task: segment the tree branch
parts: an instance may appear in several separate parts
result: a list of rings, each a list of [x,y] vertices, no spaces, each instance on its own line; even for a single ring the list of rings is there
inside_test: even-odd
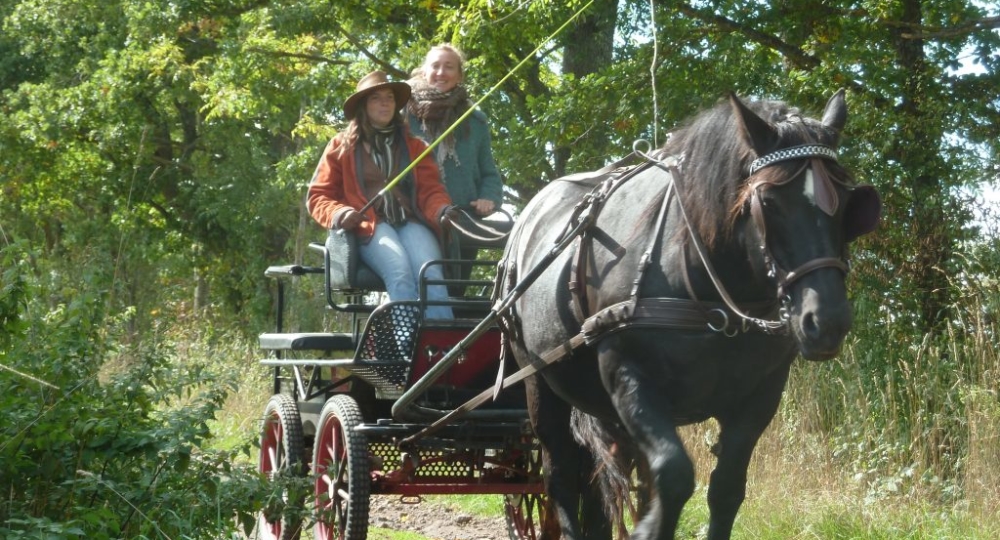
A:
[[[410,74],[398,68],[379,58],[365,47],[360,41],[347,31],[341,25],[335,25],[337,31],[341,33],[347,40],[365,56],[385,71],[389,75],[394,78],[407,78]]]
[[[892,28],[902,28],[910,30],[902,32],[899,36],[904,39],[919,40],[939,39],[965,36],[981,30],[991,30],[1000,28],[1000,16],[974,20],[952,27],[934,27],[897,21],[881,21],[882,25]]]
[[[686,15],[722,29],[741,33],[746,36],[752,41],[779,52],[792,66],[807,71],[811,71],[821,65],[821,59],[806,53],[800,48],[771,35],[741,24],[731,19],[712,13],[703,12],[686,3],[680,3],[677,8]],[[836,70],[835,82],[848,88],[855,93],[869,95],[875,104],[880,107],[888,105],[888,101],[883,97],[868,91],[866,87],[854,79],[852,75]]]
[[[346,65],[351,62],[343,60],[338,60],[320,55],[304,53],[299,53],[266,49],[258,47],[250,47],[246,49],[249,52],[254,52],[276,57],[289,57],[328,63],[333,64]]]
[[[819,67],[821,61],[817,58],[806,53],[801,49],[786,42],[774,36],[740,24],[733,20],[723,16],[704,12],[695,8],[687,3],[683,2],[676,5],[682,13],[693,18],[716,26],[722,29],[738,32],[760,44],[772,48],[780,53],[797,68],[809,70]]]

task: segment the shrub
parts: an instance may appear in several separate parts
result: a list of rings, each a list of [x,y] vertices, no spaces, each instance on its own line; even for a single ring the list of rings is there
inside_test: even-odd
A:
[[[172,358],[170,346],[155,339],[123,346],[124,329],[132,313],[109,315],[95,275],[73,275],[72,282],[53,270],[29,265],[29,256],[17,245],[3,249],[3,286],[0,290],[0,419],[0,491],[0,538],[231,538],[241,524],[252,520],[270,490],[243,455],[250,454],[250,440],[231,450],[210,449],[210,422],[233,389],[234,375],[203,360]]]

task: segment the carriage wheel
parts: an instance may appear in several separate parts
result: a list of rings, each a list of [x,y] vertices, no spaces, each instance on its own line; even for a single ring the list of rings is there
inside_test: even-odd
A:
[[[317,516],[313,534],[317,540],[364,540],[367,535],[371,484],[369,452],[366,436],[352,429],[364,421],[357,402],[348,395],[339,394],[331,397],[326,403],[320,415],[314,448],[313,471],[315,479],[314,504]]]
[[[301,420],[298,408],[294,398],[286,395],[279,394],[272,396],[265,409],[261,431],[258,471],[274,481],[303,475],[304,469],[304,445]],[[264,540],[296,540],[301,530],[302,513],[294,511],[301,506],[295,489],[282,489],[282,501],[276,505],[268,505],[278,510],[265,509],[261,512],[258,521],[258,536]]]
[[[508,533],[510,540],[536,540],[541,536],[542,526],[545,520],[544,509],[544,496],[536,494],[509,494],[505,496],[504,507]]]
[[[560,530],[556,521],[548,505],[548,499],[545,494],[506,494],[504,501],[504,508],[509,540],[538,540],[539,538],[556,539],[560,538]],[[541,474],[541,462],[540,451],[534,450],[525,455],[525,470],[529,475],[536,476]]]

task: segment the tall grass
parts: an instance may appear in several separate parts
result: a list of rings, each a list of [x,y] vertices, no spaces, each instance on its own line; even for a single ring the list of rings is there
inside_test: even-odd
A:
[[[751,466],[746,502],[738,520],[737,535],[741,538],[1000,538],[1000,322],[994,317],[1000,298],[998,282],[984,274],[956,277],[950,320],[936,335],[914,335],[910,327],[876,308],[866,312],[863,300],[852,335],[839,358],[824,364],[796,361],[780,411],[760,441]],[[716,458],[708,451],[719,430],[713,423],[685,428],[683,435],[698,469],[700,485],[705,486]],[[704,493],[700,492],[686,512],[691,536],[697,537],[705,516]]]

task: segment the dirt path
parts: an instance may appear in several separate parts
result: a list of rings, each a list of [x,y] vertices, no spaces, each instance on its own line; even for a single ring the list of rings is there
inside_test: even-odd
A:
[[[434,540],[509,540],[504,517],[500,514],[495,518],[469,514],[443,501],[424,501],[417,504],[409,504],[401,502],[398,496],[373,496],[371,500],[370,527],[398,531],[413,532]],[[387,538],[377,532],[369,531],[368,540],[383,540]]]

